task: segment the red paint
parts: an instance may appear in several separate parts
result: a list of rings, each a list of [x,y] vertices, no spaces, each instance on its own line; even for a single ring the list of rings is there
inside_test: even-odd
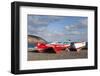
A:
[[[44,49],[53,48],[54,51],[58,54],[59,53],[64,49],[68,48],[70,45],[66,44],[47,44],[41,43],[37,43],[37,47],[36,45],[38,52],[44,52],[46,50]]]

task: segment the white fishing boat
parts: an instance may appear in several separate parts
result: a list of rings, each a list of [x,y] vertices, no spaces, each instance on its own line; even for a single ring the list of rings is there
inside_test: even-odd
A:
[[[75,48],[78,49],[84,47],[85,47],[86,43],[87,42],[78,42],[74,44]]]
[[[79,52],[80,50],[86,46],[86,42],[72,42],[70,46],[70,51],[75,51]]]

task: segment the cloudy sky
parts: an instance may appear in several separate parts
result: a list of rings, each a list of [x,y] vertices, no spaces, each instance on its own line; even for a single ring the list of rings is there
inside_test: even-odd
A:
[[[88,18],[86,17],[70,16],[55,16],[51,15],[53,16],[47,15],[29,15],[27,16],[28,24],[28,35],[35,35],[41,37],[50,42],[53,41],[62,41],[60,42],[68,40],[75,41],[87,41],[87,37],[88,25]]]

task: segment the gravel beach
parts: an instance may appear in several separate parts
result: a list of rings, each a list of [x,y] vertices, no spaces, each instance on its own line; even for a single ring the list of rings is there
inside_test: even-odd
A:
[[[48,52],[40,53],[36,51],[28,49],[28,61],[41,60],[52,60],[65,59],[77,59],[88,58],[88,50],[86,49],[80,50],[80,52],[78,53],[75,51],[68,51],[70,52],[63,50],[62,51],[62,52],[58,54],[57,54],[53,52]]]

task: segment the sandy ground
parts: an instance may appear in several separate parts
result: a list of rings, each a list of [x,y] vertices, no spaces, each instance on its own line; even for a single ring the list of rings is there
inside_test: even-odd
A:
[[[88,58],[88,52],[85,48],[84,50],[82,50],[78,53],[74,51],[70,51],[70,52],[64,50],[59,54],[53,53],[55,52],[50,52],[40,53],[36,51],[28,51],[28,61],[39,60],[50,60],[63,59],[77,59],[84,58]],[[30,49],[29,48],[29,50],[30,50]]]

